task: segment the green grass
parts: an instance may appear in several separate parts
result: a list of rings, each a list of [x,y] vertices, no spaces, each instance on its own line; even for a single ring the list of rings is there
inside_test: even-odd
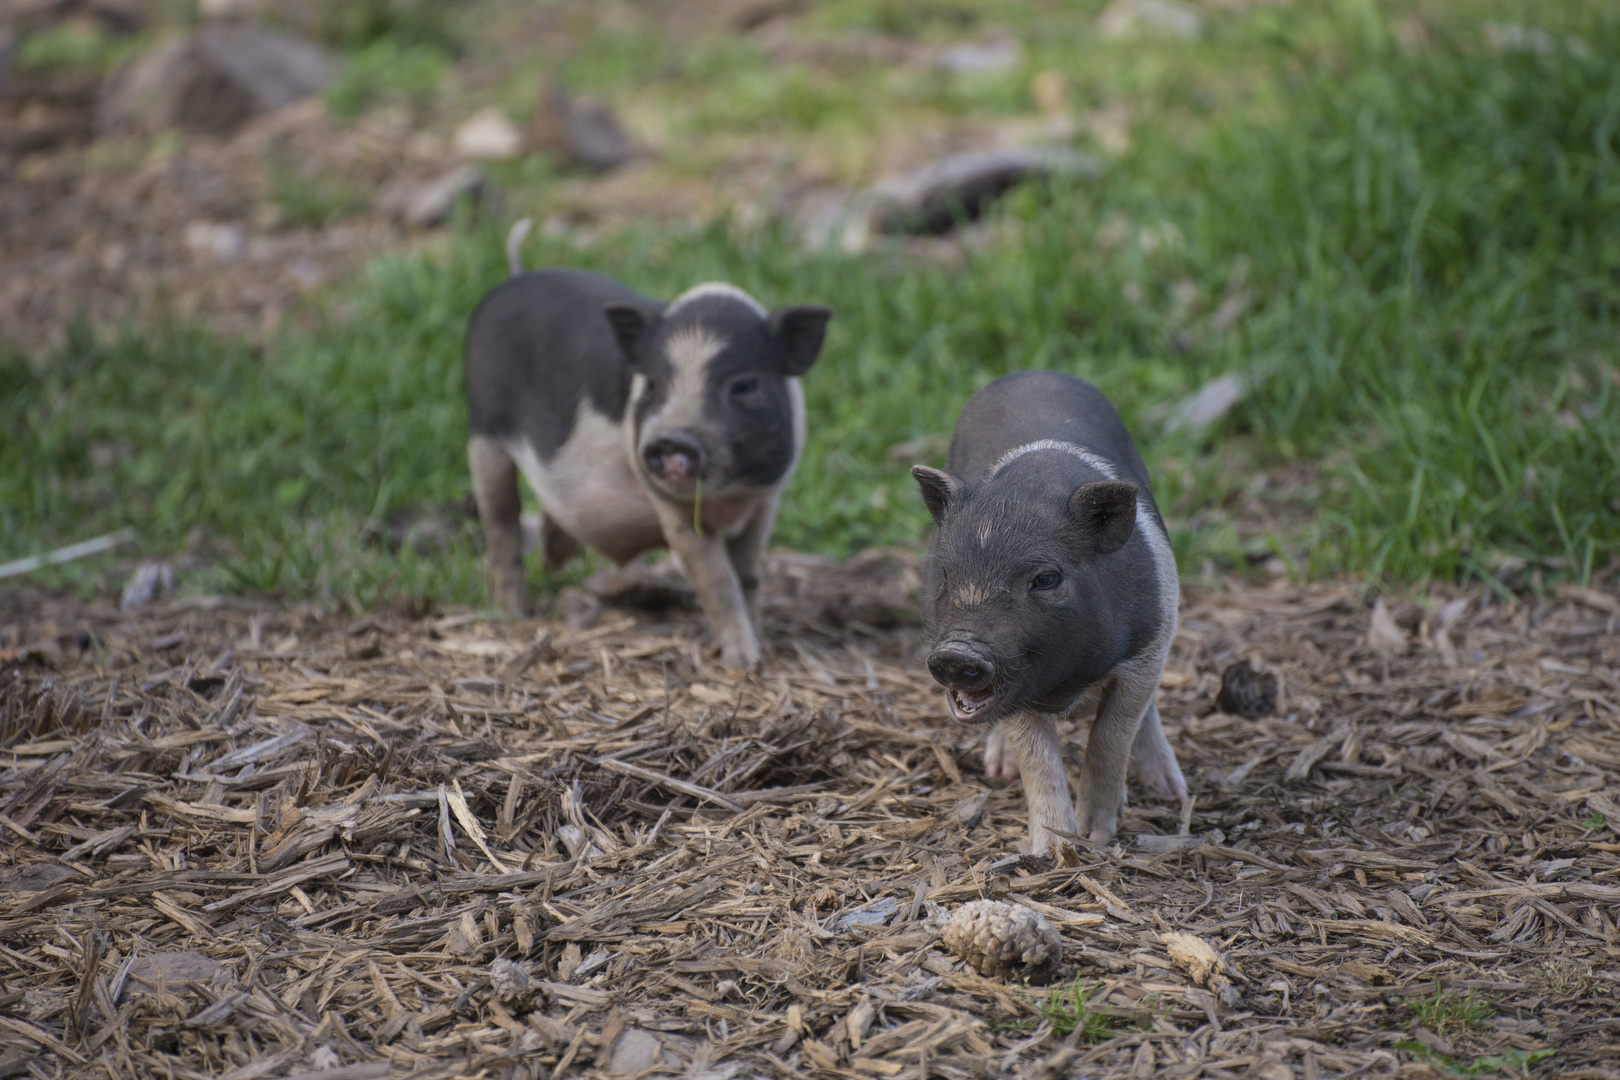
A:
[[[15,61],[19,69],[40,72],[73,72],[83,74],[97,74],[107,71],[146,44],[143,38],[117,35],[97,22],[74,20],[54,26],[39,28],[21,37],[17,46]]]
[[[371,200],[366,191],[340,177],[325,174],[300,165],[276,153],[269,162],[269,192],[271,201],[278,207],[286,223],[299,226],[320,227],[364,209]]]
[[[1052,1036],[1066,1039],[1078,1031],[1080,1041],[1087,1045],[1101,1043],[1125,1031],[1134,1030],[1132,1022],[1104,1003],[1109,991],[1100,980],[1088,983],[1078,978],[1067,984],[1053,988],[1038,998],[1028,999],[1039,1015],[1040,1021],[1050,1024]],[[1026,1020],[1017,1026],[1026,1027],[1036,1022]]]
[[[438,91],[450,68],[450,56],[442,48],[399,41],[392,37],[383,37],[344,55],[339,73],[323,94],[328,108],[340,118],[353,118],[368,108],[390,104],[402,104],[417,108],[425,107]]]
[[[1396,1049],[1411,1053],[1420,1060],[1430,1062],[1454,1076],[1467,1078],[1484,1077],[1500,1073],[1527,1076],[1531,1067],[1554,1056],[1558,1051],[1550,1048],[1526,1051],[1511,1048],[1498,1055],[1478,1056],[1469,1061],[1434,1053],[1415,1041],[1401,1041],[1394,1044]]]
[[[959,35],[1008,24],[1026,40],[1023,68],[963,90],[948,108],[995,116],[1015,107],[1031,69],[1065,69],[1080,103],[1123,95],[1143,108],[1132,146],[1097,182],[1009,199],[989,245],[949,268],[883,246],[863,256],[804,252],[784,230],[647,224],[605,233],[583,247],[563,237],[530,242],[527,261],[596,268],[658,297],[714,277],[733,280],[770,304],[822,302],[837,311],[825,356],[806,380],[812,437],[779,519],[778,544],[842,554],[870,544],[918,543],[928,521],[894,445],[947,432],[968,394],[1005,371],[1047,366],[1091,378],[1110,394],[1138,435],[1185,572],[1278,550],[1302,573],[1416,581],[1478,578],[1517,588],[1555,575],[1588,581],[1620,552],[1620,21],[1601,6],[1453,5],[1410,46],[1411,4],[1321,0],[1219,19],[1200,42],[1151,42],[1103,52],[1084,19],[1003,3]],[[172,551],[199,525],[235,552],[205,584],[368,600],[399,591],[470,601],[480,594],[474,552],[395,556],[358,544],[359,528],[394,508],[466,493],[459,351],[466,314],[502,276],[502,222],[462,218],[442,253],[382,258],[341,291],[318,327],[288,329],[261,353],[178,324],[102,337],[79,331],[53,356],[0,358],[0,561],[131,524],[150,551]],[[688,66],[658,67],[669,45],[607,30],[575,62],[605,84],[667,89],[682,106],[675,134],[782,111],[806,139],[885,131],[885,100],[902,116],[928,102],[930,75],[896,74],[883,98],[855,71],[848,85],[806,89],[746,45],[692,47]],[[1257,390],[1207,433],[1164,435],[1155,417],[1206,380],[1230,371],[1254,372]],[[1306,486],[1257,495],[1289,509],[1285,526],[1257,549],[1232,529],[1257,472],[1315,466]],[[949,15],[912,24],[909,5],[837,3],[813,17],[827,34],[872,17],[929,39],[950,31]],[[1547,24],[1551,52],[1500,52],[1488,44],[1482,17]],[[358,111],[400,76],[378,52],[369,84],[328,92]],[[1222,331],[1210,313],[1241,298],[1248,313]],[[366,50],[420,49],[445,54],[384,37]],[[76,567],[42,580],[90,580]],[[727,106],[727,91],[759,84]]]
[[[1470,990],[1465,996],[1437,988],[1430,996],[1411,1002],[1416,1024],[1442,1036],[1453,1035],[1484,1025],[1499,1012],[1493,1000],[1479,997],[1476,991]]]

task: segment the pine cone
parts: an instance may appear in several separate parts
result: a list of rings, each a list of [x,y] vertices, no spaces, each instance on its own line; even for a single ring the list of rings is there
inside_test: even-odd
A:
[[[1039,982],[1050,976],[1061,961],[1061,943],[1058,933],[1037,913],[1020,905],[992,900],[978,900],[963,905],[953,913],[943,932],[943,945],[987,978],[1023,977]]]

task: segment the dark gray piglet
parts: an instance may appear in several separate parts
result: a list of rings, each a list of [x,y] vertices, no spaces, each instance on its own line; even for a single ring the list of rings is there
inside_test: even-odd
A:
[[[1146,786],[1184,802],[1188,789],[1161,727],[1154,697],[1177,623],[1179,591],[1175,562],[1142,462],[1116,411],[1093,385],[1063,374],[1035,371],[1004,376],[974,394],[958,418],[944,471],[921,466],[912,470],[937,527],[927,558],[923,600],[929,671],[944,688],[953,716],[966,724],[995,724],[985,749],[987,774],[1023,778],[1029,809],[1032,850],[1041,854],[1069,836],[1104,842],[1112,836],[1124,797],[1128,765]],[[1078,811],[1069,791],[1053,720],[1095,710],[1081,777]]]
[[[509,612],[526,610],[518,473],[525,477],[541,503],[540,542],[547,568],[557,569],[584,544],[622,564],[649,550],[666,545],[678,560],[702,605],[726,666],[746,669],[759,661],[759,574],[783,487],[796,465],[806,436],[801,377],[819,355],[830,311],[801,305],[768,312],[744,292],[728,284],[701,284],[666,304],[648,299],[609,279],[576,270],[550,269],[514,276],[487,293],[470,319],[465,348],[465,379],[470,421],[469,460],[485,540],[490,593]]]

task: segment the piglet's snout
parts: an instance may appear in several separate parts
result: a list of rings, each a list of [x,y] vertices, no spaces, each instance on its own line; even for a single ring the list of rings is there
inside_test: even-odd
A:
[[[702,448],[696,438],[685,432],[673,432],[649,441],[642,452],[648,470],[668,485],[683,486],[701,477],[704,469]]]
[[[987,689],[994,682],[995,670],[990,659],[975,649],[962,643],[949,643],[934,650],[928,658],[927,665],[935,680],[948,688],[974,693]]]

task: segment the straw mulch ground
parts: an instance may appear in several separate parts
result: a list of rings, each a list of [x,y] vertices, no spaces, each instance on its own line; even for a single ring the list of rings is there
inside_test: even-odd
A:
[[[773,562],[769,660],[756,678],[728,679],[700,649],[701,624],[689,610],[626,610],[572,597],[571,623],[499,622],[471,612],[332,614],[236,601],[160,603],[136,613],[22,593],[0,594],[0,1076],[327,1077],[636,1075],[910,1077],[1301,1077],[1532,1073],[1569,1079],[1620,1077],[1620,602],[1595,590],[1510,602],[1476,593],[1370,607],[1353,587],[1275,584],[1216,593],[1189,588],[1160,706],[1197,800],[1183,839],[1175,807],[1133,799],[1117,843],[1066,866],[1012,855],[1024,832],[1022,795],[981,781],[977,734],[949,724],[917,658],[907,557],[875,554],[842,566],[791,556]],[[1077,1027],[1045,989],[981,978],[940,949],[941,916],[979,896],[1022,901],[1062,931],[1061,1001],[1089,1003]],[[1213,708],[1222,670],[1243,658],[1279,676],[1277,712],[1251,721]],[[1166,933],[1199,935],[1226,957],[1200,986],[1168,955]]]

